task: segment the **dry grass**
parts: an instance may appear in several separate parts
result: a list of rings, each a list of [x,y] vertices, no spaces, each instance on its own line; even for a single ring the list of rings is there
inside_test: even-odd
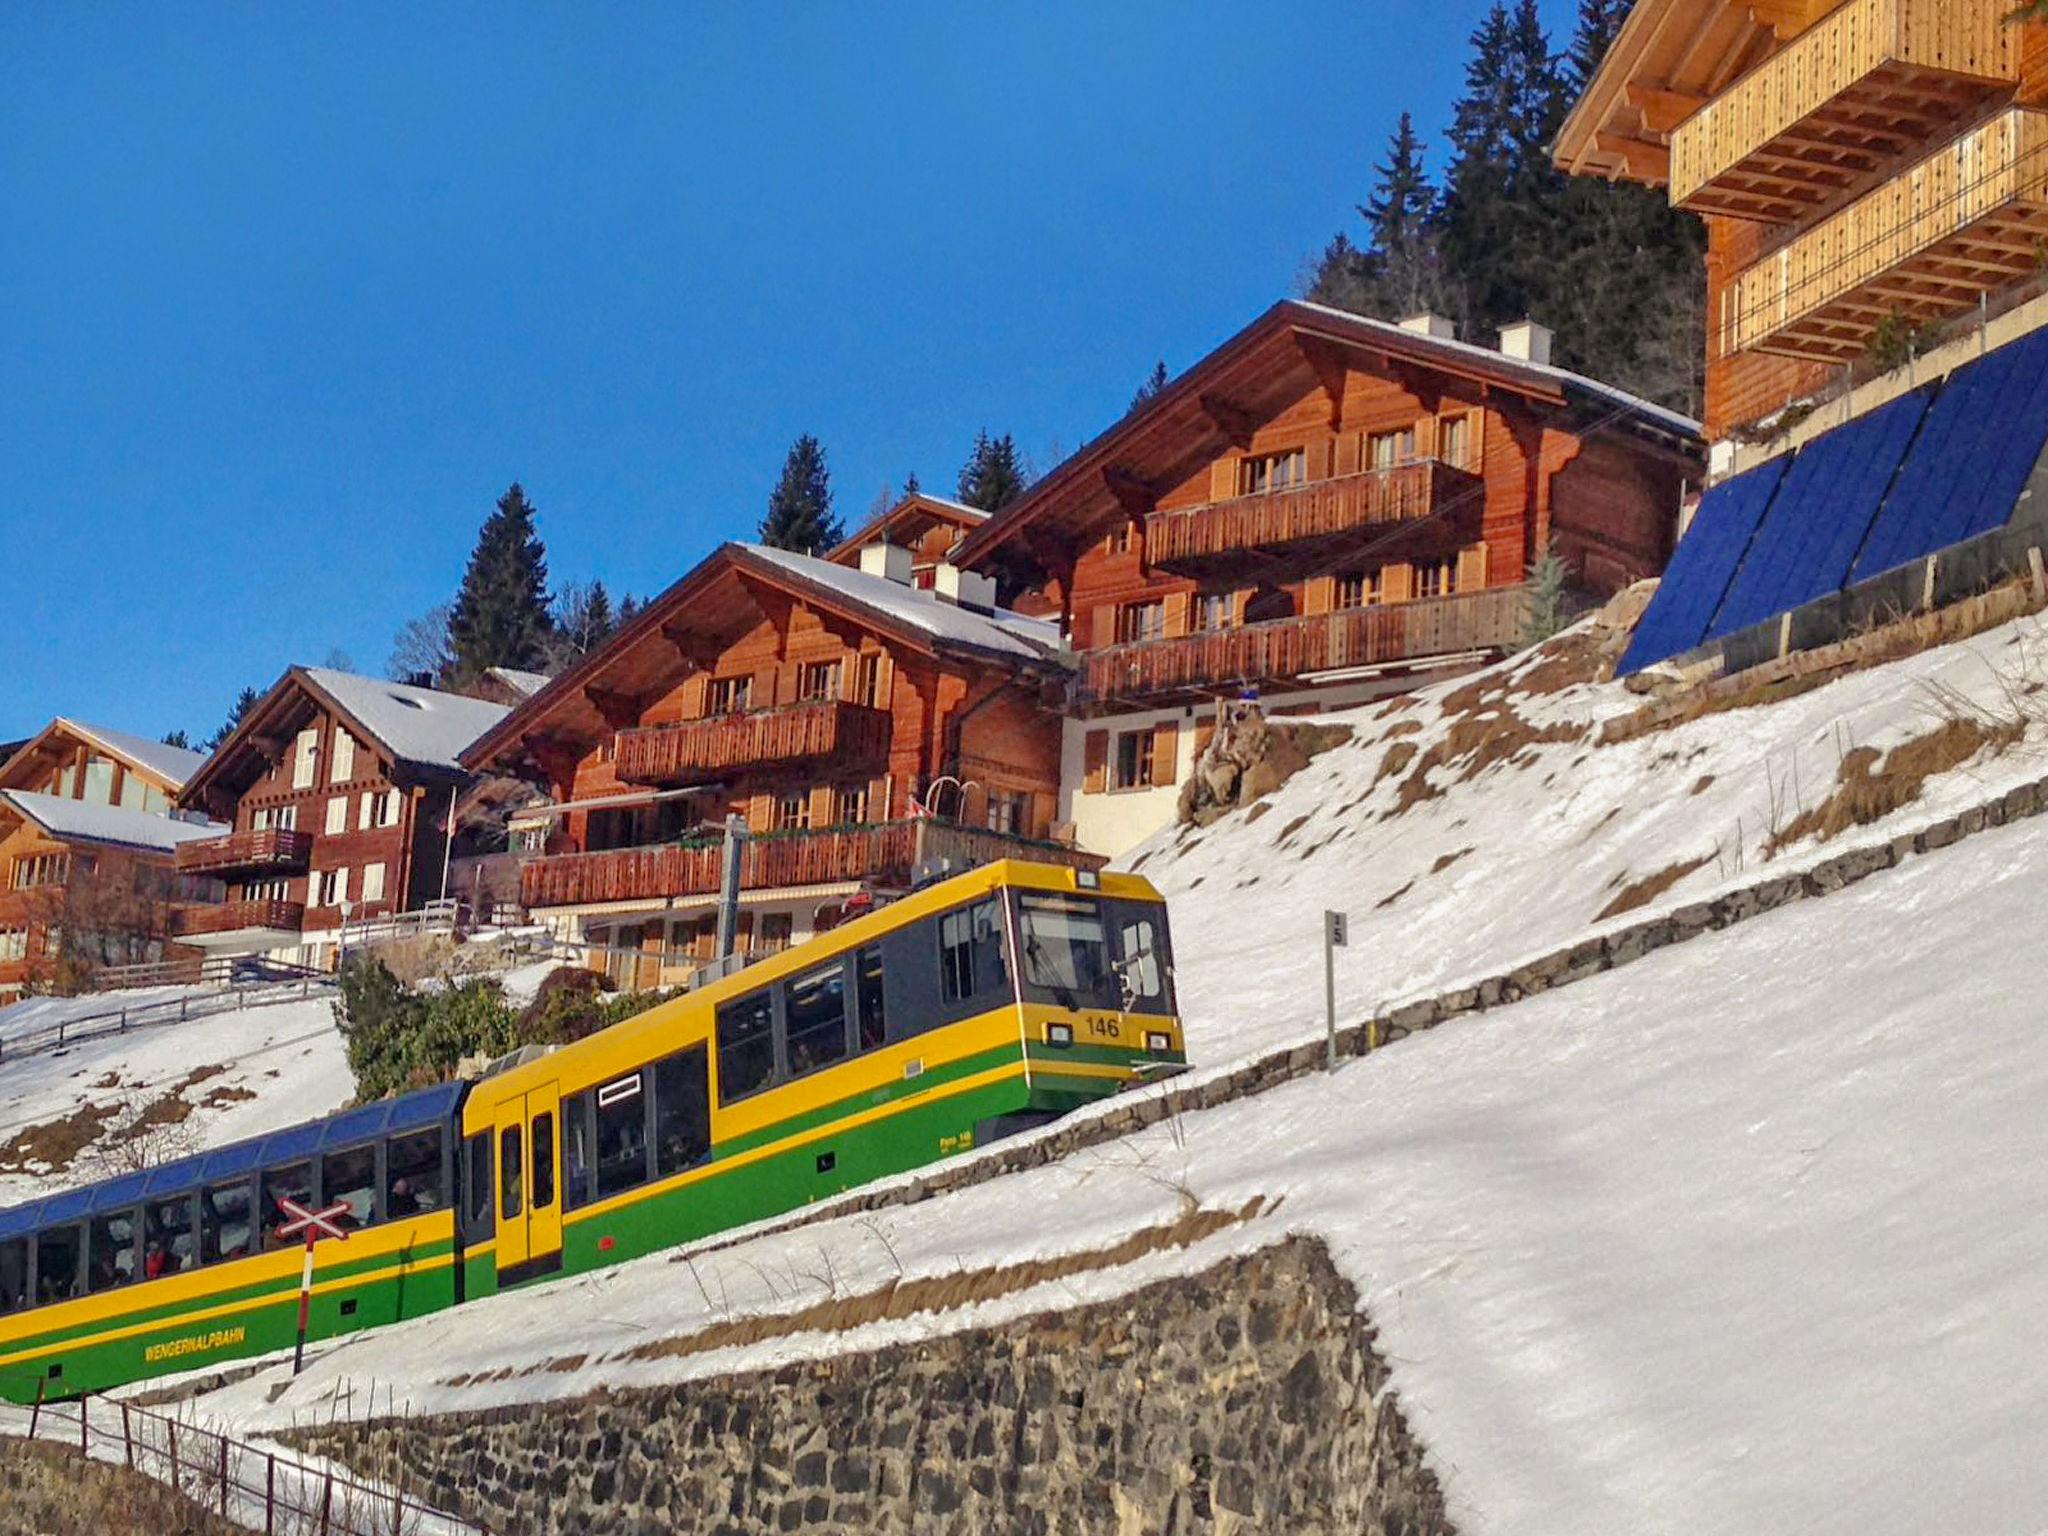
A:
[[[1715,775],[1707,774],[1701,776],[1691,788],[1690,795],[1695,797],[1703,793],[1715,783]]]
[[[139,1139],[158,1129],[184,1124],[198,1106],[184,1097],[188,1090],[223,1074],[227,1070],[223,1065],[211,1064],[196,1068],[145,1106],[137,1117],[114,1136],[117,1141],[127,1141]],[[207,1103],[230,1103],[255,1096],[249,1091],[224,1087],[208,1095]]]
[[[1475,851],[1471,846],[1439,856],[1431,866],[1430,875],[1440,874],[1463,858]]]
[[[1375,903],[1375,909],[1385,909],[1393,906],[1413,889],[1415,881],[1412,879],[1401,887]]]
[[[60,1119],[24,1128],[11,1141],[0,1145],[0,1173],[66,1172],[81,1153],[96,1142],[119,1112],[118,1106],[83,1105]]]
[[[1626,885],[1596,916],[1597,922],[1635,910],[1651,903],[1689,875],[1712,861],[1709,856],[1691,860],[1681,861],[1642,879]]]
[[[1983,754],[1998,757],[2020,740],[2026,727],[2023,719],[1992,720],[1966,715],[1952,715],[1930,731],[1884,753],[1868,746],[1852,749],[1840,759],[1836,788],[1824,802],[1802,811],[1773,833],[1763,850],[1767,858],[1808,837],[1824,842],[1854,827],[1869,825],[1918,801],[1927,780],[1950,771]]]

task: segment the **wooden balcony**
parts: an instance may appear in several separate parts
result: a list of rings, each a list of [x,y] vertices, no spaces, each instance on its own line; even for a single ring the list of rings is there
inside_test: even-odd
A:
[[[1069,847],[929,819],[822,831],[761,835],[744,846],[741,877],[743,891],[859,882],[889,888],[905,888],[922,865],[944,860],[958,869],[1010,857],[1096,870],[1107,860]],[[716,843],[636,848],[538,858],[523,866],[521,881],[522,904],[529,910],[717,894],[722,850]]]
[[[176,869],[182,874],[219,876],[272,874],[302,871],[306,866],[312,846],[312,834],[279,828],[266,828],[235,833],[225,837],[183,843],[176,849]]]
[[[1794,225],[1917,147],[1934,140],[2019,80],[2023,29],[2007,20],[2012,6],[1981,0],[1847,0],[1676,126],[1670,140],[1670,194],[1674,204],[1691,210]]]
[[[297,932],[303,927],[304,907],[300,902],[258,899],[182,907],[173,912],[171,926],[174,937],[191,940],[250,931]]]
[[[1085,705],[1157,699],[1183,693],[1205,693],[1252,684],[1283,684],[1321,673],[1468,653],[1509,650],[1518,643],[1524,616],[1525,591],[1517,587],[1271,621],[1180,637],[1107,648],[1084,655],[1079,701]]]
[[[1836,363],[1859,358],[1891,315],[1915,324],[1952,318],[1975,307],[1984,296],[2041,273],[2042,238],[2048,234],[2048,114],[2013,107],[1924,159],[1740,274],[1725,293],[1715,322],[1714,351],[1718,357],[1758,351]]]
[[[1480,476],[1433,460],[1421,460],[1387,469],[1368,471],[1184,510],[1153,513],[1145,519],[1145,556],[1151,566],[1187,572],[1239,561],[1247,550],[1314,549],[1325,542],[1363,529],[1419,521],[1460,504],[1460,498],[1478,492]]]
[[[616,772],[627,783],[665,784],[709,777],[755,767],[830,758],[848,763],[875,763],[888,755],[893,721],[886,710],[828,699],[671,725],[622,730],[615,739]]]

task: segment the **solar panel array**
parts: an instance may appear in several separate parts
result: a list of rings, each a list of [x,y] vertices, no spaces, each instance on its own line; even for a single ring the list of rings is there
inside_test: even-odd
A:
[[[1803,446],[1708,490],[1618,668],[1624,676],[2007,524],[2048,442],[2048,331],[2039,331],[1955,372],[1945,382],[1913,391]]]

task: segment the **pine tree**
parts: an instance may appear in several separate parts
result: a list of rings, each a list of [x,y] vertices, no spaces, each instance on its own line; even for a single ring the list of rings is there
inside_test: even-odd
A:
[[[1403,111],[1389,146],[1387,162],[1376,168],[1378,180],[1368,202],[1357,210],[1366,222],[1372,238],[1372,249],[1384,256],[1392,256],[1419,245],[1427,236],[1429,224],[1435,211],[1436,197],[1424,164],[1425,145],[1415,130],[1411,112]]]
[[[224,723],[204,745],[203,750],[212,752],[230,737],[260,700],[260,696],[255,688],[245,686],[240,691]]]
[[[1367,201],[1356,210],[1368,229],[1369,248],[1361,250],[1340,232],[1320,261],[1310,296],[1319,302],[1384,319],[1400,319],[1422,311],[1444,311],[1458,308],[1445,275],[1434,228],[1438,199],[1425,167],[1425,145],[1414,129],[1412,114],[1403,112]]]
[[[816,438],[805,433],[792,445],[758,533],[760,542],[771,547],[811,554],[823,554],[844,540],[843,527],[833,514],[829,474],[822,448]]]
[[[535,531],[535,509],[515,482],[482,526],[450,617],[451,672],[457,681],[471,681],[493,666],[535,670],[543,664],[552,627],[544,546]]]
[[[964,504],[992,514],[1024,494],[1026,483],[1014,440],[1008,433],[992,440],[985,430],[979,433],[972,455],[959,474],[958,499]]]
[[[1567,54],[1566,78],[1570,93],[1575,99],[1587,89],[1632,9],[1634,0],[1579,0],[1578,19],[1573,42]]]
[[[177,728],[164,734],[160,739],[161,743],[165,745],[187,750],[193,750],[188,733],[183,728]]]
[[[1155,367],[1134,395],[1129,410],[1134,411],[1163,393],[1170,378],[1163,359],[1156,363]]]
[[[907,498],[921,493],[921,484],[914,469],[907,475],[903,490],[903,496]]]

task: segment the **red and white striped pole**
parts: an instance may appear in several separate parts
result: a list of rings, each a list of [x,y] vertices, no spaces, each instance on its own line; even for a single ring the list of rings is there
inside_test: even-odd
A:
[[[318,1236],[317,1228],[308,1226],[306,1237],[299,1300],[294,1365],[294,1376],[301,1374],[308,1327],[315,1261],[315,1246]]]

